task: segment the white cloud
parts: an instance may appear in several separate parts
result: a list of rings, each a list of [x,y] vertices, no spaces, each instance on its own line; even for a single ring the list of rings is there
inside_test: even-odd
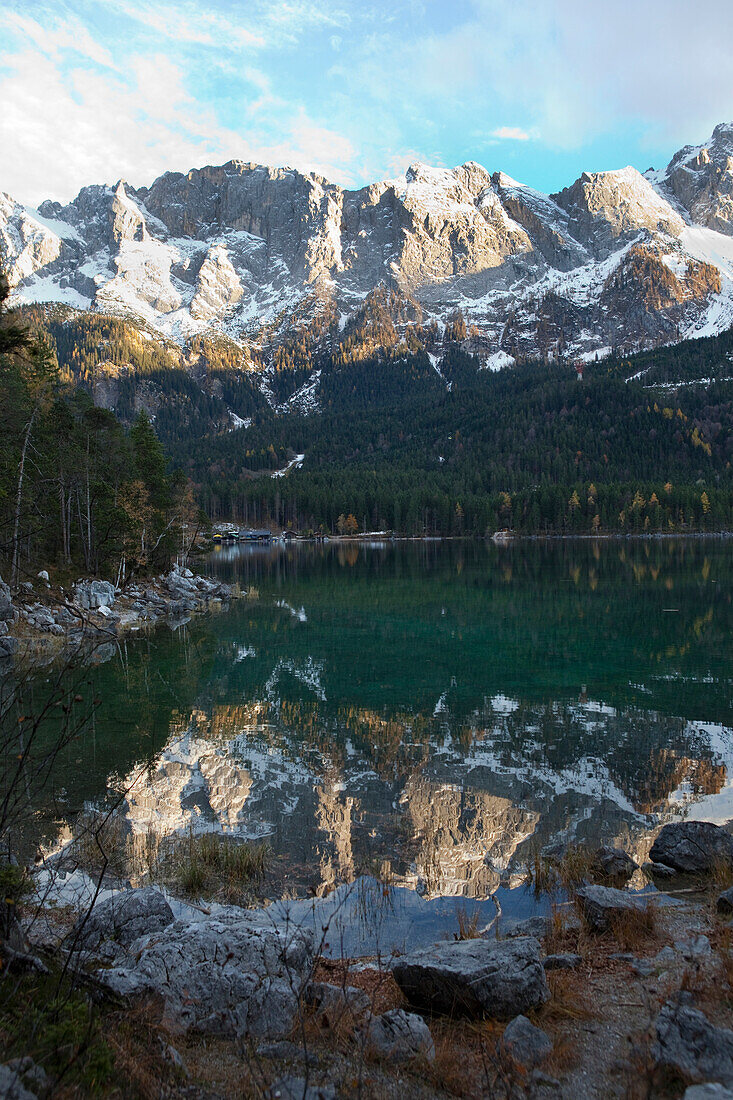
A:
[[[265,46],[265,37],[237,21],[235,16],[225,19],[213,12],[194,8],[186,4],[160,4],[134,3],[129,0],[103,0],[129,18],[156,32],[162,39],[169,39],[179,43],[228,49],[257,48]]]
[[[529,141],[532,135],[528,132],[518,127],[501,126],[491,131],[491,137],[501,140]]]
[[[52,26],[42,24],[31,18],[16,11],[8,10],[0,14],[0,27],[4,27],[10,32],[23,37],[46,55],[58,58],[65,51],[70,51],[98,64],[110,68],[115,67],[111,53],[93,38],[89,31],[78,20],[73,18]]]
[[[300,36],[309,29],[347,26],[350,20],[349,13],[325,0],[280,0],[248,0],[239,11],[231,9],[221,15],[211,6],[206,7],[193,0],[151,3],[146,0],[102,0],[106,5],[117,10],[129,18],[155,31],[159,36],[176,42],[233,51],[296,43]]]
[[[46,196],[68,201],[85,184],[126,178],[135,185],[147,184],[165,170],[185,170],[208,163],[221,163],[233,158],[277,165],[288,165],[350,183],[354,146],[339,133],[313,121],[303,106],[290,111],[277,131],[267,119],[243,135],[221,125],[211,110],[198,104],[187,91],[186,74],[165,55],[134,59],[125,80],[114,73],[79,67],[67,71],[52,57],[32,48],[5,59],[7,71],[0,79],[0,100],[5,105],[0,115],[0,146],[4,151],[0,187],[23,201],[37,203]]]
[[[690,18],[689,0],[598,0],[591,6],[584,0],[471,0],[467,16],[437,31],[438,20],[425,17],[410,37],[399,37],[384,28],[360,40],[356,54],[339,67],[352,100],[401,106],[401,111],[455,125],[472,116],[488,120],[488,131],[496,127],[495,115],[513,115],[520,129],[554,147],[571,148],[621,128],[648,129],[659,140],[681,142],[705,138],[714,123],[733,116],[733,4],[728,0],[697,0],[694,19]]]

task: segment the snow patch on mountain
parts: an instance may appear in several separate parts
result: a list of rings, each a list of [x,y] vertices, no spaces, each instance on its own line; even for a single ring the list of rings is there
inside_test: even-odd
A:
[[[561,334],[564,355],[583,357],[607,346],[628,347],[720,331],[733,323],[733,126],[722,124],[706,144],[681,149],[664,171],[641,174],[632,167],[584,175],[552,197],[471,161],[452,169],[413,163],[400,178],[348,192],[316,175],[237,162],[162,176],[148,188],[90,185],[66,206],[47,201],[34,211],[0,194],[0,257],[18,302],[52,302],[129,317],[182,344],[210,328],[243,342],[277,319],[280,330],[314,291],[334,301],[340,333],[376,285],[396,287],[442,326],[458,308],[478,331],[478,344],[490,370],[506,363],[487,350],[500,348],[509,357],[548,354],[546,298],[557,301],[550,318]],[[666,296],[651,292],[641,313],[637,307],[644,279],[653,280],[662,262],[677,282]],[[721,274],[721,294],[706,293],[705,278],[689,278],[688,260],[712,264]],[[305,413],[318,409],[315,374],[286,404]],[[612,282],[633,247],[643,248],[627,281],[625,270]]]

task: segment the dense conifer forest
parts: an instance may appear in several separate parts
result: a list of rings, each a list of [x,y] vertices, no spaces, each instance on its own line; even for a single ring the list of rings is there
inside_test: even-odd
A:
[[[103,465],[112,461],[123,474],[134,467],[144,432],[151,448],[152,427],[170,463],[165,475],[160,465],[135,479],[149,485],[160,525],[187,482],[209,518],[308,532],[350,530],[387,530],[406,535],[482,535],[506,528],[522,533],[631,533],[730,529],[733,525],[733,333],[588,364],[580,375],[570,363],[527,361],[496,373],[482,368],[470,333],[460,315],[444,331],[410,322],[409,308],[383,293],[335,345],[326,338],[336,322],[329,314],[283,338],[268,359],[225,338],[197,338],[182,350],[121,319],[36,307],[23,310],[23,320],[44,336],[57,367],[56,395],[45,416],[64,417],[63,437],[79,454],[73,461],[55,456],[52,440],[42,452],[56,473],[41,479],[37,528],[57,555],[71,539],[75,555],[93,564],[120,555],[118,475]],[[90,478],[97,486],[94,552],[84,531],[85,474],[77,488],[57,485],[61,467],[83,470],[87,454],[102,466]],[[67,532],[47,502],[70,492],[74,502]],[[300,454],[306,457],[282,476],[274,476]],[[100,547],[100,540],[118,539],[110,555]],[[21,414],[12,455],[21,446]],[[169,497],[153,488],[162,477]]]
[[[0,572],[13,583],[20,583],[42,565],[58,567],[60,576],[99,573],[119,579],[166,566],[174,553],[187,551],[202,521],[189,484],[180,470],[172,470],[150,420],[143,408],[125,425],[111,411],[95,406],[89,390],[58,366],[65,353],[37,326],[31,331],[24,320],[4,309],[8,285],[0,281],[0,418],[4,429],[0,438]],[[72,355],[76,346],[67,345]]]

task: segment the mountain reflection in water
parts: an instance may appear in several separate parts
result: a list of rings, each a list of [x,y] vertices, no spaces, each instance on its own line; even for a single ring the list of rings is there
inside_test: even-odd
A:
[[[352,545],[220,549],[207,564],[223,580],[257,588],[259,596],[178,629],[129,640],[105,663],[83,672],[102,701],[92,727],[57,769],[55,794],[38,807],[38,825],[51,839],[55,821],[103,798],[105,789],[135,778],[124,808],[134,833],[210,830],[268,841],[287,870],[288,889],[324,893],[370,869],[429,898],[452,895],[481,899],[521,878],[521,865],[541,847],[559,839],[615,841],[643,861],[656,825],[684,814],[725,823],[732,817],[731,544],[724,539],[590,542]]]

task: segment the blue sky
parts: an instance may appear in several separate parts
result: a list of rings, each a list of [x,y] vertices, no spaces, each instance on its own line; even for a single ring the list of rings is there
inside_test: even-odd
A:
[[[25,202],[71,198],[84,183],[125,180],[144,185],[165,170],[180,171],[233,158],[315,170],[348,187],[395,175],[416,160],[449,167],[473,159],[548,192],[569,184],[584,170],[663,165],[681,144],[705,141],[717,121],[733,121],[733,1],[729,0],[383,0],[208,0],[4,0],[0,19],[0,188]]]

